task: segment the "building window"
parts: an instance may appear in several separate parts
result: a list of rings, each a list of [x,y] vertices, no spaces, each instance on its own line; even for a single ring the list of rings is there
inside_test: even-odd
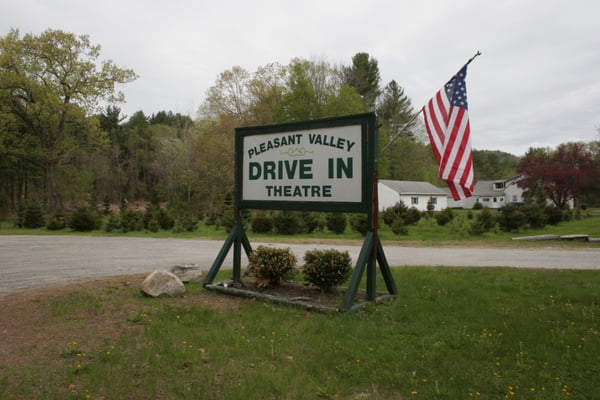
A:
[[[498,182],[494,183],[494,190],[500,190],[504,189],[505,185],[504,186],[504,182]]]
[[[414,196],[412,197],[411,198],[411,204],[414,205],[418,205],[419,201],[418,202],[419,198],[415,196]]]
[[[518,197],[517,195],[513,195],[512,198],[512,202],[516,202],[514,203],[518,202]]]
[[[430,203],[434,205],[438,204],[437,203],[437,197],[431,197],[430,199]]]

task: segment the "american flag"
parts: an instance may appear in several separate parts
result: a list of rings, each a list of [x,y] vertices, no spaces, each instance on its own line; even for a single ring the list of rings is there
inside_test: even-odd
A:
[[[474,179],[470,135],[465,77],[468,63],[454,76],[431,98],[423,108],[425,124],[436,159],[439,165],[439,177],[447,182],[454,200],[458,200],[471,196],[474,189]]]

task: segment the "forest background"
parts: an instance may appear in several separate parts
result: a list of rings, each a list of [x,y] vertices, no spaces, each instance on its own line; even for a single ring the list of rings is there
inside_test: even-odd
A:
[[[420,118],[412,119],[416,111],[408,95],[397,81],[381,82],[377,59],[365,52],[351,56],[348,65],[334,65],[322,59],[294,59],[287,65],[272,63],[250,72],[238,65],[220,73],[194,117],[165,110],[147,116],[141,109],[128,117],[118,106],[125,98],[116,88],[137,78],[134,71],[100,59],[100,46],[90,43],[87,36],[53,30],[21,36],[18,30],[11,30],[0,42],[0,218],[9,218],[31,203],[38,204],[45,215],[68,213],[79,207],[96,207],[101,204],[113,210],[135,204],[162,204],[173,217],[191,215],[200,218],[218,215],[229,202],[234,188],[234,132],[236,127],[273,124],[376,111],[379,122],[379,177],[383,179],[425,181],[441,187],[446,184],[437,178],[437,165]],[[473,158],[476,180],[509,179],[523,171],[522,158],[500,151],[474,149]],[[523,158],[553,154],[562,148],[577,148],[584,152],[597,172],[600,168],[600,140],[591,143],[565,144],[556,149],[531,149]],[[600,202],[597,181],[584,187],[577,194],[578,205],[598,206]]]

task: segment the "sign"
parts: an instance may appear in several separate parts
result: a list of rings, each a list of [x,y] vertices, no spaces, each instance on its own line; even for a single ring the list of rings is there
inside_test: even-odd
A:
[[[278,209],[289,209],[319,211],[367,211],[370,203],[372,194],[373,150],[375,115],[370,113],[332,119],[316,120],[298,123],[236,129],[236,184],[238,205],[242,208]]]

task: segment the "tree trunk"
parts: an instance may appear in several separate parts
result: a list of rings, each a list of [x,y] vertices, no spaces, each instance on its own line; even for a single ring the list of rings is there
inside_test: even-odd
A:
[[[57,210],[62,206],[57,182],[57,167],[58,163],[54,160],[46,160],[44,164],[44,204],[47,206],[48,210],[53,212]]]

